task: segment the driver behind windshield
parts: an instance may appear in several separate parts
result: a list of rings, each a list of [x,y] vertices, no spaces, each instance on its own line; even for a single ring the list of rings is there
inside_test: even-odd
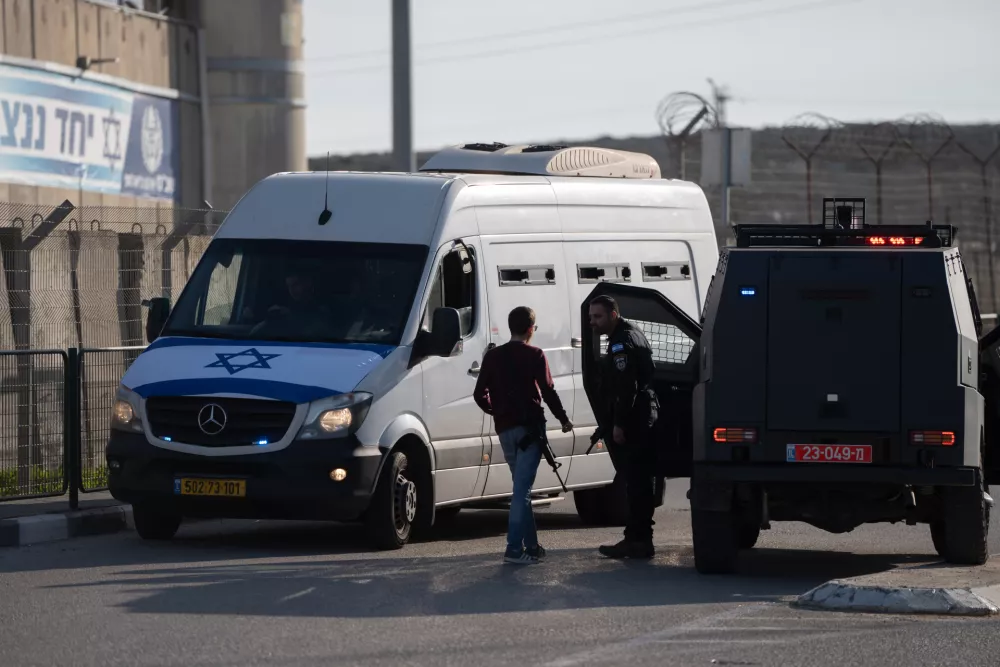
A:
[[[331,321],[332,314],[328,306],[318,301],[313,276],[307,272],[293,270],[286,275],[285,282],[289,298],[287,305],[276,304],[268,308],[263,320],[253,328],[252,333],[256,333],[264,329],[285,331],[290,335],[300,336],[311,333],[319,334],[326,333]]]

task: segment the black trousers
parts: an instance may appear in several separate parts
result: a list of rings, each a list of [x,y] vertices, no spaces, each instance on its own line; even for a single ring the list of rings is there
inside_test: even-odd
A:
[[[624,533],[625,540],[636,542],[651,542],[653,533],[656,487],[656,471],[657,465],[649,427],[641,428],[625,428],[626,441],[624,445],[617,445],[610,436],[607,443],[613,464],[618,474],[623,475],[626,486],[628,506],[628,517]]]

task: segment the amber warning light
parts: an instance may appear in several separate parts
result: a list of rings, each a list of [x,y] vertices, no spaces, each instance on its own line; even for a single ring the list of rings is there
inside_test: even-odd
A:
[[[917,246],[923,243],[925,237],[913,236],[869,236],[867,239],[867,244],[873,246]]]

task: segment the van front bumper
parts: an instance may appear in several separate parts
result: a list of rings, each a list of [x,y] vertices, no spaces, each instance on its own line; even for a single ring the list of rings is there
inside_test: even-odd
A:
[[[109,474],[109,489],[113,497],[121,501],[193,518],[236,518],[351,521],[360,518],[369,505],[383,455],[379,448],[362,446],[354,436],[324,441],[294,441],[282,450],[259,454],[232,456],[202,456],[169,450],[149,444],[144,435],[112,431],[106,451]],[[203,478],[245,481],[245,496],[237,498],[181,495],[179,490],[180,478]],[[331,471],[338,468],[346,470],[346,477],[338,482],[331,479]]]

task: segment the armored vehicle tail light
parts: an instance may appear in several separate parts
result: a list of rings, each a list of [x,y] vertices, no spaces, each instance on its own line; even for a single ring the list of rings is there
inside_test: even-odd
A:
[[[713,436],[714,441],[720,443],[751,443],[756,442],[757,436],[756,428],[735,428],[727,427],[725,428],[718,428],[714,429]]]
[[[868,245],[877,246],[888,246],[893,247],[921,245],[924,241],[924,237],[920,236],[868,236],[867,241]]]
[[[955,436],[954,432],[946,431],[914,431],[910,433],[910,440],[911,444],[922,445],[934,445],[951,446],[955,444]]]

